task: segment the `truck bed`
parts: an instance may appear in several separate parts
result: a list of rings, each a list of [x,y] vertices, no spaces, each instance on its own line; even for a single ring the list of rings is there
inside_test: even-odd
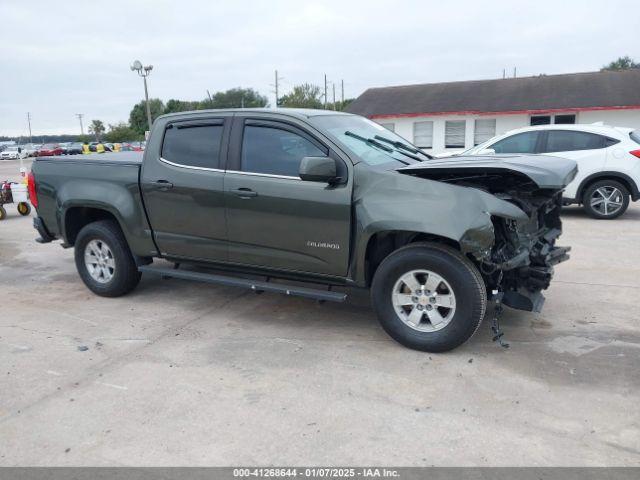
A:
[[[115,152],[100,154],[96,153],[77,155],[68,155],[37,157],[35,161],[50,161],[70,163],[94,163],[120,165],[140,165],[142,162],[144,152],[128,151],[126,152]]]

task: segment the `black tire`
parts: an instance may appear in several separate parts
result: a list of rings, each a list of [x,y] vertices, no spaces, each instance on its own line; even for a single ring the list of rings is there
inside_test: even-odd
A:
[[[0,205],[0,220],[4,220],[7,216],[7,213],[4,207]]]
[[[623,214],[628,208],[630,200],[630,195],[626,186],[619,182],[614,180],[599,180],[588,186],[584,192],[582,200],[584,209],[587,214],[593,218],[598,219],[604,219],[609,220],[617,218]],[[621,194],[622,207],[611,214],[605,214],[592,206],[591,201],[592,198],[599,189],[613,189],[613,188],[617,189]]]
[[[18,213],[23,216],[28,216],[31,212],[31,207],[28,203],[24,202],[20,202],[17,207]]]
[[[119,226],[115,221],[107,220],[102,220],[87,225],[80,230],[75,242],[75,261],[78,272],[85,285],[93,292],[103,297],[115,297],[125,295],[134,289],[140,281],[141,275],[137,267],[126,240]],[[93,240],[97,240],[106,244],[112,253],[115,268],[111,279],[107,283],[102,283],[93,278],[88,269],[84,258],[86,245]]]
[[[423,242],[409,245],[397,250],[384,259],[376,271],[371,288],[372,303],[383,329],[393,338],[401,344],[412,349],[430,352],[442,352],[454,349],[468,340],[479,328],[486,310],[487,296],[485,284],[477,268],[466,258],[454,249],[438,244]],[[408,272],[421,269],[428,270],[442,277],[452,288],[456,301],[456,307],[452,319],[442,329],[429,332],[416,330],[405,323],[395,311],[392,301],[392,292],[397,281]]]

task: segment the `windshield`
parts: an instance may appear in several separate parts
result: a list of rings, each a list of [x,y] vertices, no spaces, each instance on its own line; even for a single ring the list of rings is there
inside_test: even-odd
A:
[[[326,132],[331,138],[368,164],[373,165],[391,164],[391,166],[398,167],[418,162],[395,148],[380,138],[394,142],[398,142],[412,150],[417,149],[406,140],[376,123],[360,116],[342,115],[319,115],[309,118],[310,123]]]
[[[9,152],[18,151],[18,147],[14,146],[11,146],[5,149],[7,150],[5,151]]]

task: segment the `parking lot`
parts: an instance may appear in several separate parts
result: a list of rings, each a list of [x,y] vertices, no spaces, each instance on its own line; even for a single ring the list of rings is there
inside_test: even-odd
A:
[[[75,272],[72,250],[63,250],[58,243],[37,245],[30,218],[21,217],[7,204],[8,218],[0,223],[0,465],[268,465],[290,465],[587,466],[640,465],[640,316],[637,311],[640,294],[640,205],[634,203],[620,220],[592,221],[577,207],[566,208],[560,244],[573,246],[571,261],[559,265],[541,315],[507,310],[502,323],[510,349],[492,343],[487,321],[469,343],[447,354],[426,354],[402,348],[383,333],[370,309],[366,292],[353,291],[347,304],[319,304],[311,300],[145,276],[135,292],[117,299],[100,298],[86,289]],[[18,161],[0,161],[0,179],[18,178]]]

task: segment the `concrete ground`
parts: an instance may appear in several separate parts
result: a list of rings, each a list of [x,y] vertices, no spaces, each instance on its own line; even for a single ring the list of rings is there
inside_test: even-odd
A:
[[[295,465],[640,466],[640,247],[640,205],[633,205],[623,218],[613,221],[591,221],[576,207],[564,213],[565,231],[560,244],[573,245],[572,260],[559,266],[542,315],[507,310],[502,324],[511,348],[505,351],[491,342],[488,324],[483,326],[470,342],[448,354],[417,353],[397,345],[378,326],[364,293],[357,292],[347,304],[325,304],[268,293],[258,296],[245,290],[146,277],[131,295],[115,299],[99,298],[86,289],[75,272],[72,250],[63,250],[58,243],[37,245],[30,218],[23,218],[9,205],[9,216],[0,227],[0,466],[122,465]],[[17,161],[0,162],[0,179],[17,177]]]

